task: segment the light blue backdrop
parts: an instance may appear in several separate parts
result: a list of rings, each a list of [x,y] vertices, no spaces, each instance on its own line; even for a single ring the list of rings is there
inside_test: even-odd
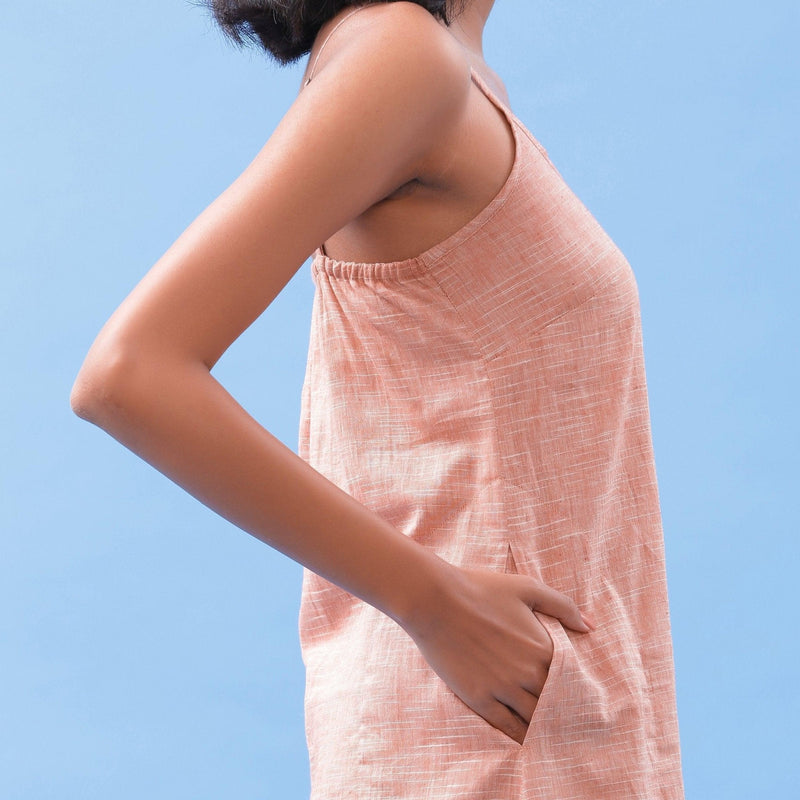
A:
[[[298,565],[222,520],[99,430],[70,413],[68,392],[85,353],[106,318],[185,227],[251,161],[293,99],[302,67],[281,71],[261,56],[230,49],[200,9],[183,0],[80,4],[40,0],[6,4],[0,29],[2,75],[0,237],[2,336],[2,554],[0,566],[0,795],[5,800],[211,799],[304,798],[309,790],[302,716],[303,672],[296,629],[301,570]],[[515,111],[541,141],[568,182],[624,251],[639,280],[654,438],[663,509],[687,798],[727,800],[798,797],[798,476],[798,120],[797,2],[499,0],[487,31],[486,58],[506,80]],[[252,414],[294,448],[313,285],[306,265],[268,311],[225,355],[214,373]]]

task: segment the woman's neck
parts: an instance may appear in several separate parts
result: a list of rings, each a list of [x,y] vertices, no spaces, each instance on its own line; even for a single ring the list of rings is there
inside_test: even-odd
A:
[[[464,9],[455,15],[449,28],[452,34],[466,47],[483,60],[483,32],[488,18],[494,4],[495,0],[470,0],[465,5]]]
[[[500,98],[507,104],[509,103],[508,93],[499,75],[486,63],[483,53],[483,32],[495,0],[472,0],[465,4],[464,10],[456,15],[447,29],[466,51],[471,64]]]

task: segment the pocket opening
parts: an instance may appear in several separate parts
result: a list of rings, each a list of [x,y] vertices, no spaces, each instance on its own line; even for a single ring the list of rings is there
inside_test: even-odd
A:
[[[550,711],[553,704],[552,695],[557,692],[557,685],[561,670],[564,657],[564,650],[562,636],[566,636],[562,625],[559,620],[544,613],[533,611],[533,613],[544,627],[550,637],[553,648],[553,653],[548,672],[525,736],[519,747],[529,746],[536,736],[543,717],[547,715],[552,718]],[[519,574],[511,545],[508,541],[506,555],[505,572]]]
[[[507,553],[505,567],[505,572],[510,573],[517,574],[518,572],[516,564],[510,543],[508,543]]]

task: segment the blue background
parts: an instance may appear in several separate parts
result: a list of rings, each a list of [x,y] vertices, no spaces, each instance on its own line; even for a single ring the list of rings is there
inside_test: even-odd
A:
[[[221,519],[98,429],[73,416],[68,401],[72,380],[101,325],[175,238],[249,164],[294,98],[303,65],[281,71],[259,54],[229,48],[202,10],[183,0],[81,4],[41,0],[5,7],[0,40],[2,79],[0,236],[2,355],[2,555],[0,562],[0,794],[5,800],[166,798],[302,798],[309,792],[302,713],[303,669],[296,630],[301,572],[299,565]],[[547,149],[565,178],[628,257],[639,282],[655,450],[664,519],[685,783],[690,798],[791,797],[798,792],[797,498],[798,250],[798,4],[794,2],[662,2],[658,0],[498,0],[486,33],[486,58],[506,81],[515,111]],[[223,357],[214,374],[264,426],[295,448],[313,286],[306,264],[277,300]]]

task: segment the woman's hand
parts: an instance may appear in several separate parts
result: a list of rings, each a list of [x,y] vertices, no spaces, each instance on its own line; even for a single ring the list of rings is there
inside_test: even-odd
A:
[[[553,643],[547,630],[533,613],[534,610],[553,616],[572,629],[582,632],[591,630],[571,599],[530,576],[464,568],[451,566],[441,601],[432,604],[403,625],[429,664],[459,698],[490,724],[521,744],[524,739],[547,676],[553,653]]]

